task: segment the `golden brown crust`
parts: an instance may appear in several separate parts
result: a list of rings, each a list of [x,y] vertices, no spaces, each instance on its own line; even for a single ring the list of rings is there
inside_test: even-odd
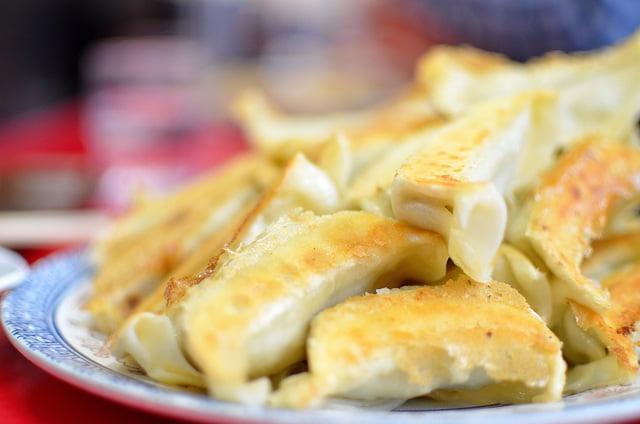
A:
[[[640,150],[597,136],[593,136],[585,139],[560,158],[556,166],[544,175],[541,183],[534,193],[535,202],[530,221],[526,230],[526,234],[536,251],[555,274],[571,287],[573,300],[598,310],[606,309],[609,304],[607,293],[584,276],[580,269],[583,258],[589,254],[592,240],[601,236],[607,218],[618,199],[628,197],[640,191]]]
[[[117,223],[114,232],[97,247],[105,262],[97,271],[93,281],[93,293],[86,307],[95,316],[99,330],[111,334],[148,294],[155,297],[154,292],[174,270],[179,270],[182,263],[195,261],[202,263],[202,254],[198,250],[199,246],[208,245],[221,234],[228,231],[225,225],[233,230],[235,215],[245,213],[246,205],[252,205],[263,190],[275,178],[276,170],[266,159],[251,154],[244,155],[164,200],[155,200]],[[204,253],[205,261],[217,252]],[[201,259],[192,259],[191,253],[199,254]],[[188,272],[194,272],[187,264]]]
[[[205,279],[212,275],[215,270],[219,255],[210,260],[206,267],[199,273],[178,278],[172,277],[168,280],[164,292],[164,296],[167,308],[172,306],[183,298],[189,288],[201,283]]]
[[[558,399],[561,395],[565,367],[561,357],[561,343],[514,288],[499,282],[480,283],[460,274],[456,279],[437,286],[405,287],[352,298],[324,311],[313,320],[308,345],[308,361],[310,373],[307,377],[295,377],[299,382],[275,395],[275,402],[297,407],[316,404],[324,396],[352,396],[363,399],[379,396],[413,397],[427,394],[439,388],[478,388],[490,385],[495,393],[494,383],[511,383],[522,391],[519,401]],[[501,399],[518,399],[502,392]],[[479,398],[489,394],[476,393]]]
[[[425,151],[412,156],[398,171],[398,176],[416,184],[435,184],[445,186],[471,185],[475,182],[469,176],[478,165],[479,156],[492,143],[492,139],[510,126],[515,119],[535,100],[551,96],[548,92],[533,92],[515,96],[507,103],[501,102],[492,107],[488,106],[479,110],[476,114],[458,124],[454,124],[443,131],[438,137],[439,142],[435,142]]]
[[[613,306],[606,314],[609,320],[618,333],[628,335],[633,331],[637,322],[640,322],[640,260],[633,265],[629,266],[623,268],[609,276],[603,281],[603,285],[607,288],[610,293]]]
[[[576,317],[577,323],[579,327],[586,331],[593,331],[604,344],[609,355],[615,357],[621,371],[631,376],[635,377],[638,371],[638,359],[634,351],[634,346],[629,332],[625,331],[625,326],[618,327],[624,320],[624,315],[619,315],[616,311],[612,310],[608,311],[604,314],[600,314],[590,309],[575,302],[569,301],[572,310]]]
[[[380,338],[387,336],[399,344],[411,342],[419,338],[435,340],[454,330],[442,342],[447,343],[453,340],[491,339],[498,344],[503,343],[505,347],[511,343],[532,346],[546,353],[557,352],[558,342],[549,331],[542,331],[544,324],[530,309],[523,297],[508,285],[499,282],[479,283],[461,274],[456,280],[450,280],[443,285],[406,288],[385,293],[355,297],[323,313],[323,319],[314,324],[314,332],[320,333],[331,329],[339,331],[336,321],[348,319],[348,332],[340,334],[358,345],[364,355],[381,346]],[[350,343],[331,343],[332,347],[344,353],[345,362],[356,362],[360,359],[349,352]],[[472,320],[460,312],[472,308],[474,312]],[[398,330],[396,322],[402,322],[407,326]],[[436,321],[420,322],[420,316]]]
[[[322,216],[296,211],[279,220],[252,243],[238,246],[236,250],[228,249],[219,259],[215,272],[187,291],[186,296],[168,311],[185,335],[185,347],[207,376],[214,393],[234,385],[247,383],[248,378],[275,372],[303,358],[304,337],[308,322],[317,312],[351,294],[358,294],[384,284],[398,284],[406,277],[429,280],[441,278],[445,271],[446,253],[442,238],[434,233],[409,227],[394,220],[363,212],[343,212]]]

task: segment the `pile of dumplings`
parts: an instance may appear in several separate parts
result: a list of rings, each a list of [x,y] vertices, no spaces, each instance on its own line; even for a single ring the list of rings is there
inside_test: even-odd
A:
[[[578,54],[555,53],[522,64],[466,46],[433,48],[420,59],[412,86],[396,98],[368,110],[314,115],[286,115],[258,91],[243,92],[234,105],[235,116],[254,148],[171,195],[143,199],[91,248],[96,267],[92,295],[86,306],[115,356],[164,384],[203,389],[217,400],[289,408],[322,408],[341,401],[363,406],[384,404],[391,408],[418,397],[480,405],[556,401],[566,395],[604,386],[632,384],[637,379],[640,306],[640,32],[617,46]]]

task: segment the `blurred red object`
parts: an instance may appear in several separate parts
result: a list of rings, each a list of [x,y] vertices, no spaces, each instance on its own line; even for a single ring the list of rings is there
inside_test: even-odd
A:
[[[83,103],[71,102],[17,119],[0,125],[0,209],[65,209],[95,207],[121,212],[126,205],[122,205],[122,199],[114,199],[96,191],[99,179],[106,171],[104,158],[88,152],[82,129],[82,119]],[[179,159],[183,162],[184,170],[179,180],[174,181],[175,185],[183,183],[190,178],[221,163],[233,155],[248,148],[239,130],[229,123],[219,122],[206,125],[196,131],[170,135],[175,139],[170,142],[180,149]],[[131,196],[135,188],[122,181],[117,188],[122,196]],[[163,160],[176,160],[177,155],[165,155]],[[155,153],[151,152],[147,153],[150,157]]]
[[[178,422],[134,410],[97,397],[67,384],[49,375],[29,362],[8,341],[4,331],[0,329],[0,360],[4,366],[0,368],[0,421],[4,423],[23,424],[67,424],[81,422],[90,422],[94,424],[104,424],[118,422],[135,422],[141,424],[152,423],[165,424]]]
[[[88,155],[103,170],[98,181],[95,198],[98,203],[124,207],[130,202],[131,191],[143,188],[147,191],[158,193],[178,184],[194,174],[194,166],[191,152],[201,140],[192,137],[210,122],[200,81],[206,69],[203,49],[192,39],[170,36],[151,37],[123,37],[103,40],[93,46],[86,56],[83,68],[86,90],[81,124]]]
[[[53,154],[77,154],[85,152],[80,133],[80,103],[74,102],[61,104],[55,107],[31,113],[7,122],[0,124],[0,165],[6,164],[14,155],[22,155],[34,152]]]
[[[84,206],[96,174],[87,160],[79,128],[79,105],[75,103],[67,103],[45,111],[32,113],[0,125],[0,209],[27,209],[72,208]]]

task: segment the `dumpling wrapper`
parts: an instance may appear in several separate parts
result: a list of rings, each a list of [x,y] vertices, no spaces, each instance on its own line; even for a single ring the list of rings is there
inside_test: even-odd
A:
[[[492,275],[492,279],[509,284],[524,296],[531,308],[549,325],[553,322],[553,298],[549,278],[545,272],[533,264],[527,255],[515,247],[504,242],[500,247],[496,256],[495,266]]]
[[[593,251],[590,256],[586,258],[582,264],[581,269],[584,275],[601,283],[608,276],[634,263],[640,262],[640,231],[626,233],[594,241],[591,246]]]
[[[640,233],[640,193],[638,195],[616,206],[615,209],[607,221],[606,227],[604,230],[604,236],[607,237],[626,234],[636,232]],[[635,145],[640,146],[640,142]],[[640,132],[640,124],[638,128]]]
[[[245,244],[249,244],[261,235],[271,223],[295,209],[303,209],[319,215],[337,212],[342,203],[338,189],[330,176],[325,172],[310,162],[303,153],[297,153],[290,161],[284,169],[278,179],[249,213],[243,216],[243,221],[232,236],[225,240],[225,248],[233,251]],[[164,288],[163,293],[168,306],[177,302],[191,286],[198,284],[211,275],[217,267],[219,256],[224,253],[222,249],[214,249],[209,252],[209,265],[199,273],[182,274],[168,281]]]
[[[626,277],[626,291],[624,282],[602,282],[603,286],[610,289],[617,286],[611,297],[612,305],[603,315],[573,302],[565,303],[566,287],[554,277],[538,268],[519,250],[505,243],[500,248],[493,277],[509,284],[517,289],[560,339],[562,343],[563,356],[571,365],[567,375],[565,394],[579,392],[589,389],[609,385],[628,384],[635,380],[637,372],[636,358],[633,341],[638,334],[635,330],[636,322],[640,316],[640,300],[628,283],[633,279]],[[602,266],[603,260],[597,261]]]
[[[627,267],[608,276],[603,283],[611,295],[612,307],[601,314],[574,302],[570,302],[571,309],[575,317],[577,326],[587,333],[587,341],[589,336],[594,337],[601,342],[601,355],[584,364],[577,365],[568,372],[566,392],[571,393],[578,392],[593,388],[613,385],[630,384],[636,381],[638,373],[638,344],[640,340],[640,261],[635,266]],[[593,351],[594,347],[590,346],[582,351]],[[582,346],[573,346],[575,350]],[[570,339],[564,343],[571,343]]]
[[[249,139],[261,153],[272,159],[282,162],[287,162],[296,152],[302,152],[308,155],[315,155],[320,149],[337,131],[360,127],[366,124],[370,116],[371,112],[367,110],[341,114],[311,115],[287,115],[271,104],[264,93],[257,91],[244,91],[235,101],[233,109],[237,120]]]
[[[579,133],[599,131],[616,138],[628,138],[640,111],[640,83],[637,76],[640,71],[640,30],[628,39],[614,46],[588,52],[566,54],[555,52],[525,63],[511,61],[500,55],[468,47],[443,46],[432,49],[422,58],[418,66],[418,80],[430,94],[430,99],[438,110],[450,116],[457,116],[482,101],[527,90],[540,89],[551,89],[560,91],[561,103],[577,117],[571,126],[565,127],[566,137],[575,138]]]
[[[323,170],[309,161],[303,153],[296,153],[288,163],[277,181],[265,195],[258,205],[248,216],[245,223],[234,241],[236,245],[242,243],[249,243],[261,234],[269,224],[275,221],[281,216],[296,208],[301,208],[315,213],[319,215],[328,214],[338,211],[342,205],[342,200],[339,191],[331,177]]]
[[[419,87],[412,87],[396,98],[368,109],[321,114],[286,114],[270,103],[264,94],[256,91],[247,91],[241,94],[235,102],[234,109],[236,117],[251,142],[265,155],[279,162],[288,161],[294,154],[301,152],[314,160],[325,144],[331,140],[337,133],[346,132],[355,140],[353,148],[360,151],[375,150],[375,146],[425,125],[429,125],[432,121],[441,119],[430,104],[424,90]]]
[[[109,345],[114,346],[114,353],[119,357],[125,357],[127,352],[136,359],[149,376],[169,384],[195,385],[198,380],[204,386],[204,377],[192,367],[176,347],[177,339],[170,337],[174,327],[166,327],[172,324],[165,315],[156,319],[154,314],[163,314],[167,308],[180,301],[189,288],[200,283],[214,273],[224,248],[235,249],[254,240],[272,223],[295,208],[302,208],[321,214],[336,211],[340,202],[337,190],[329,176],[306,159],[303,154],[296,154],[284,169],[276,182],[251,210],[230,218],[225,227],[209,239],[173,271],[170,277],[159,286],[136,307],[129,318],[109,340]],[[154,339],[159,347],[166,343],[165,348],[159,349],[150,343]],[[164,330],[165,336],[158,337]]]
[[[603,281],[603,285],[607,288],[611,296],[613,307],[607,313],[607,318],[611,325],[616,329],[616,333],[625,335],[630,337],[633,342],[635,351],[637,356],[640,349],[640,260],[636,260],[633,265],[627,266],[610,275]]]
[[[125,360],[127,355],[135,359],[136,364],[140,366],[150,378],[165,384],[199,387],[205,387],[204,377],[188,360],[184,355],[172,323],[169,317],[148,312],[141,312],[131,317],[121,331],[113,352],[115,356]]]
[[[223,202],[229,197],[229,193],[237,195],[243,186],[250,185],[262,187],[268,186],[277,176],[276,167],[265,158],[253,153],[242,154],[223,165],[199,177],[172,193],[152,197],[148,195],[138,200],[131,210],[116,220],[111,228],[94,241],[91,252],[94,260],[98,265],[128,255],[124,252],[131,245],[156,235],[156,240],[160,240],[158,232],[166,229],[167,223],[177,223],[181,216],[200,205],[215,205]]]
[[[339,132],[334,138],[324,145],[320,153],[317,161],[317,165],[333,182],[340,195],[343,196],[352,173],[353,167],[353,159],[348,140]]]
[[[637,137],[637,122],[640,117],[640,81],[637,77],[640,72],[640,30],[631,37],[618,45],[589,52],[566,54],[555,52],[541,58],[532,60],[526,63],[513,62],[499,55],[467,47],[443,46],[429,51],[420,62],[418,69],[418,78],[430,94],[430,99],[437,108],[448,116],[456,116],[484,101],[524,91],[544,89],[558,91],[558,98],[556,108],[538,121],[536,142],[524,146],[523,157],[513,181],[514,186],[519,189],[529,189],[539,173],[551,164],[557,151],[565,149],[575,140],[590,134],[598,133],[620,141],[633,142]]]
[[[140,208],[116,223],[114,233],[97,244],[101,259],[93,283],[93,293],[86,306],[92,314],[99,330],[107,334],[115,331],[136,305],[162,283],[167,274],[197,251],[199,246],[206,243],[232,221],[234,216],[245,211],[248,206],[253,205],[276,176],[274,166],[264,159],[251,155],[246,155],[166,198],[152,200],[151,204]]]
[[[279,391],[272,396],[271,405],[297,408],[321,406],[331,396],[368,400],[384,398],[405,399],[427,395],[450,400],[462,397],[475,403],[553,401],[561,398],[566,366],[561,354],[561,343],[530,308],[523,297],[514,288],[500,282],[478,283],[462,275],[442,285],[379,290],[377,294],[354,297],[320,313],[313,321],[308,342],[308,358],[309,372],[292,376],[284,380]]]
[[[368,163],[355,173],[346,193],[347,202],[366,208],[368,203],[380,196],[384,197],[389,206],[383,209],[390,209],[390,190],[397,171],[410,156],[419,152],[430,146],[443,125],[433,124],[401,139],[389,149]]]
[[[435,281],[445,275],[447,258],[444,242],[439,235],[407,226],[394,220],[363,212],[339,212],[333,215],[317,216],[307,212],[284,217],[269,226],[261,236],[249,244],[240,246],[236,251],[227,251],[219,259],[215,271],[201,282],[190,288],[180,300],[167,310],[183,350],[192,363],[203,373],[211,394],[220,399],[255,404],[264,403],[270,391],[270,382],[264,377],[273,374],[302,359],[308,324],[316,313],[345,299],[389,284],[398,285],[407,278],[420,281]],[[132,348],[119,346],[119,353],[135,355]]]
[[[577,325],[586,330],[597,333],[605,346],[607,355],[613,358],[608,360],[617,372],[610,373],[608,379],[601,369],[593,370],[584,365],[580,374],[571,375],[571,389],[576,391],[591,387],[612,384],[627,384],[635,381],[637,372],[637,360],[640,348],[640,233],[635,233],[594,243],[594,253],[583,266],[583,272],[593,275],[610,294],[612,307],[600,314],[586,308],[572,304],[577,320]]]
[[[542,184],[533,192],[534,203],[525,231],[526,238],[549,269],[568,287],[567,294],[568,298],[597,311],[604,311],[610,304],[607,292],[594,281],[584,276],[580,269],[582,261],[591,251],[591,241],[601,236],[608,217],[618,201],[637,195],[640,191],[640,150],[597,137],[589,137],[576,145],[561,157],[555,167],[543,176]]]
[[[427,148],[409,158],[398,170],[391,188],[391,201],[394,213],[397,218],[412,225],[440,233],[446,238],[450,257],[466,274],[479,281],[489,281],[493,259],[503,238],[507,217],[504,195],[517,166],[519,152],[532,134],[535,110],[549,105],[555,96],[548,92],[529,92],[483,104],[441,130]]]
[[[211,235],[177,265],[157,287],[138,302],[131,312],[117,329],[110,336],[107,342],[108,346],[117,345],[125,329],[131,326],[131,320],[140,314],[148,312],[155,313],[163,313],[168,305],[165,295],[168,286],[175,285],[187,287],[196,284],[212,272],[215,267],[215,260],[222,252],[224,247],[230,242],[241,227],[249,210],[255,208],[255,205],[248,205],[248,209],[228,218],[225,226],[219,231]],[[179,291],[173,288],[174,292]]]
[[[611,307],[603,312],[598,312],[570,300],[566,306],[561,319],[551,328],[563,342],[563,355],[570,365],[564,391],[566,395],[604,386],[631,384],[637,379],[638,361],[635,345],[637,333],[635,329],[640,314],[637,291],[640,274],[637,266],[635,270],[627,270],[613,277],[609,277],[603,282],[611,291]],[[567,288],[557,284],[556,289],[562,290]]]

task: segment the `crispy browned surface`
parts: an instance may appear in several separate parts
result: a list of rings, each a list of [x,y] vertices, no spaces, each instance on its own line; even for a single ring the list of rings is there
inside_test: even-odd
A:
[[[537,252],[553,272],[572,288],[571,299],[597,310],[604,310],[609,304],[606,292],[589,280],[581,273],[580,266],[584,257],[588,255],[592,240],[599,237],[605,225],[607,217],[618,199],[628,197],[640,190],[640,150],[595,136],[582,141],[560,158],[556,166],[544,175],[541,183],[534,193],[535,204],[527,230],[527,235]]]
[[[404,165],[398,169],[398,177],[410,183],[423,185],[428,184],[447,186],[463,185],[478,182],[473,174],[475,169],[480,166],[484,155],[491,153],[495,155],[500,153],[490,149],[495,148],[504,148],[504,146],[492,146],[500,141],[500,135],[513,124],[516,119],[535,101],[543,101],[553,95],[546,92],[528,92],[514,97],[508,102],[500,102],[477,109],[460,121],[449,126],[438,135],[434,143],[423,151],[410,157]]]
[[[613,306],[607,313],[607,316],[618,333],[627,335],[635,328],[635,324],[640,321],[640,261],[636,261],[634,265],[627,266],[612,274],[603,281],[603,285],[609,289]]]
[[[268,161],[254,153],[248,153],[240,156],[230,161],[220,168],[215,169],[188,184],[171,195],[141,200],[133,209],[119,219],[106,237],[97,241],[94,247],[100,261],[109,262],[127,255],[122,249],[131,249],[145,240],[151,239],[151,243],[161,237],[161,230],[168,228],[173,224],[179,224],[185,221],[191,209],[197,209],[201,205],[213,204],[218,201],[222,200],[250,178],[250,174],[254,173],[255,181],[260,184],[265,184],[275,172],[272,165]],[[220,184],[221,180],[226,180],[227,184]]]
[[[216,249],[209,249],[211,258],[207,266],[196,275],[177,274],[177,278],[171,278],[166,286],[164,294],[168,307],[176,303],[184,296],[189,288],[199,283],[214,272],[223,247],[232,251],[238,249],[241,245],[249,243],[263,231],[268,225],[293,209],[301,207],[305,203],[312,203],[308,198],[312,196],[322,196],[315,193],[309,193],[309,188],[298,181],[302,178],[308,177],[304,171],[308,172],[313,165],[302,156],[295,156],[281,172],[279,177],[261,197],[259,201],[246,210],[230,219],[225,228],[224,233]],[[325,203],[322,208],[329,207]]]
[[[595,333],[605,346],[608,354],[616,358],[621,371],[625,372],[629,377],[629,383],[636,376],[638,369],[638,360],[635,354],[633,344],[628,327],[619,326],[625,319],[625,314],[615,305],[604,314],[600,314],[586,307],[574,302],[570,301],[570,305],[576,317],[577,323],[580,328],[586,331],[591,331]],[[635,316],[636,312],[631,314]]]
[[[520,345],[524,351],[530,349],[531,353],[554,354],[558,352],[559,342],[538,317],[533,314],[523,297],[508,285],[498,282],[478,283],[462,275],[456,280],[451,280],[443,285],[398,290],[390,293],[354,297],[333,308],[326,310],[313,324],[314,345],[322,345],[321,351],[327,360],[339,360],[345,364],[357,364],[385,346],[397,346],[408,347],[422,343],[443,348],[460,347],[469,363],[479,363],[505,357],[503,352]],[[521,369],[521,364],[506,362],[495,367],[495,372],[506,378],[528,375],[534,380],[541,369]],[[399,357],[408,371],[417,373],[420,368],[420,361],[413,363],[406,357]],[[473,311],[472,317],[460,311]],[[332,366],[338,373],[340,367]]]
[[[316,396],[338,395],[370,386],[408,397],[427,394],[432,390],[445,387],[454,379],[459,389],[466,386],[471,389],[502,382],[511,383],[522,391],[520,401],[529,401],[544,392],[547,400],[560,397],[565,368],[561,358],[561,343],[515,289],[500,282],[480,283],[460,274],[456,279],[434,286],[410,287],[351,298],[322,312],[313,322],[308,345],[308,358],[310,373],[308,392],[302,396],[295,393],[284,394],[280,400],[284,402],[313,403]],[[482,368],[488,377],[476,379],[472,373]],[[517,401],[518,397],[502,392],[500,398]],[[484,399],[492,393],[477,393],[476,400]],[[396,379],[386,380],[388,375],[397,375]]]
[[[218,256],[217,256],[210,260],[206,267],[200,272],[182,277],[170,278],[164,288],[163,294],[165,299],[166,306],[170,307],[183,298],[189,288],[201,283],[206,278],[210,276],[216,269]]]
[[[302,358],[305,328],[313,315],[327,306],[327,302],[336,303],[349,293],[360,293],[383,284],[398,284],[404,276],[426,280],[441,278],[445,271],[446,253],[442,237],[431,232],[412,228],[390,219],[363,212],[340,212],[318,217],[309,213],[293,214],[286,220],[279,221],[253,243],[223,253],[213,274],[189,290],[181,302],[174,305],[172,313],[186,333],[186,348],[213,383],[243,382],[257,370],[273,372]],[[288,343],[278,341],[284,331],[282,324],[295,329]],[[249,346],[258,340],[274,340],[261,346],[260,352]],[[396,276],[379,282],[378,277],[394,270]],[[254,358],[258,353],[262,356],[259,362]]]
[[[148,294],[140,299],[138,303],[132,306],[132,311],[121,318],[125,321],[110,335],[107,345],[115,345],[126,327],[135,315],[145,312],[162,313],[169,307],[180,300],[191,286],[198,284],[214,271],[218,258],[226,245],[232,241],[245,217],[248,211],[255,206],[250,204],[243,211],[229,217],[222,229],[205,237],[198,246],[185,257],[175,268],[171,269],[161,282]]]
[[[93,294],[86,306],[94,315],[99,329],[107,334],[113,332],[132,311],[140,301],[153,292],[171,271],[178,269],[182,261],[190,262],[189,255],[209,239],[229,230],[220,228],[232,222],[236,213],[243,214],[247,204],[252,204],[275,175],[275,171],[269,162],[254,155],[248,155],[230,163],[221,170],[208,176],[195,184],[163,201],[157,200],[133,214],[125,217],[116,227],[113,233],[98,247],[102,259],[93,281]],[[203,253],[207,259],[218,253],[214,251]]]

